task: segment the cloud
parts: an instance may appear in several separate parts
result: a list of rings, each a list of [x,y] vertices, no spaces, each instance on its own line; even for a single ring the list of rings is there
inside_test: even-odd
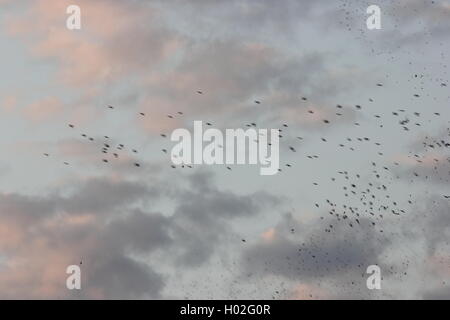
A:
[[[0,277],[0,290],[2,298],[77,298],[76,294],[65,289],[65,270],[68,265],[82,262],[83,288],[80,298],[161,298],[165,283],[164,264],[153,263],[147,259],[157,252],[165,257],[162,261],[184,267],[198,267],[209,260],[222,240],[233,233],[229,223],[232,219],[258,214],[262,210],[277,203],[276,198],[263,194],[240,196],[213,187],[213,175],[205,173],[191,175],[189,188],[172,188],[166,191],[164,186],[150,186],[134,181],[120,181],[104,178],[91,179],[72,187],[60,187],[46,197],[28,196],[17,194],[0,194],[0,223],[4,232],[0,240],[0,247],[4,258],[1,267],[3,271]],[[156,203],[165,199],[176,204],[172,214],[145,210],[145,203]]]
[[[447,185],[450,178],[450,153],[448,152],[450,144],[449,135],[448,129],[431,136],[420,137],[410,144],[411,151],[407,157],[403,157],[399,159],[402,163],[408,165],[396,170],[402,179],[413,181],[417,180],[430,183]]]
[[[48,97],[32,104],[28,106],[23,110],[24,116],[34,122],[41,122],[48,121],[54,119],[57,115],[62,113],[64,108],[63,108],[62,103],[58,98],[54,97]]]
[[[426,300],[449,300],[450,298],[450,289],[448,288],[442,288],[440,289],[426,292],[423,297]]]
[[[299,225],[291,220],[291,228],[285,228],[285,222],[275,229],[279,236],[272,241],[261,242],[248,249],[244,256],[245,268],[249,270],[257,270],[262,273],[281,275],[292,280],[300,278],[306,280],[324,277],[330,277],[337,273],[355,272],[359,273],[364,272],[363,267],[372,264],[376,264],[383,249],[375,244],[380,240],[374,229],[367,220],[361,221],[361,232],[348,233],[348,225],[336,224],[329,219],[322,221],[316,221],[308,225]],[[334,225],[333,234],[320,236],[329,223]],[[289,215],[284,219],[291,219]],[[290,229],[296,230],[294,234]]]
[[[18,160],[14,162],[20,184],[28,187],[16,192],[0,192],[0,298],[163,298],[188,294],[201,297],[205,292],[190,283],[188,288],[179,284],[200,276],[211,280],[204,285],[239,287],[228,294],[247,298],[253,294],[265,298],[398,298],[446,297],[445,280],[447,274],[441,270],[448,248],[448,203],[441,194],[432,195],[431,188],[441,188],[448,183],[449,162],[444,148],[411,146],[418,158],[408,153],[399,160],[401,169],[388,170],[373,185],[377,198],[369,204],[369,192],[364,191],[364,173],[372,175],[377,169],[357,168],[362,173],[353,197],[346,181],[344,193],[331,193],[347,217],[331,215],[320,207],[316,216],[303,209],[313,204],[313,197],[324,197],[335,190],[328,184],[318,194],[297,177],[308,173],[318,178],[324,173],[358,167],[354,160],[371,161],[372,150],[342,158],[329,146],[336,141],[327,135],[327,142],[316,144],[314,138],[303,148],[294,135],[314,128],[313,135],[318,131],[336,130],[336,140],[345,134],[354,147],[362,131],[343,131],[346,125],[365,119],[366,105],[361,112],[349,107],[349,101],[361,100],[365,90],[372,90],[372,78],[382,76],[386,81],[371,107],[385,111],[383,104],[403,103],[394,99],[410,87],[400,87],[401,76],[390,61],[414,61],[421,53],[393,54],[399,51],[389,50],[389,55],[377,55],[379,48],[390,50],[406,44],[424,46],[425,38],[439,41],[445,36],[448,11],[445,3],[402,2],[393,5],[382,2],[383,21],[399,24],[389,31],[387,29],[371,37],[364,28],[365,4],[349,3],[339,5],[324,1],[285,1],[282,6],[272,1],[78,1],[82,9],[82,31],[69,31],[65,27],[67,1],[48,0],[9,2],[5,19],[9,35],[22,41],[16,50],[27,50],[29,63],[49,66],[40,77],[51,84],[35,97],[34,88],[9,95],[0,103],[1,110],[48,131],[20,132],[20,140],[10,141],[7,155]],[[190,125],[192,120],[210,121],[217,127],[242,127],[254,121],[258,127],[290,126],[283,131],[284,141],[295,146],[298,153],[290,153],[293,166],[272,180],[247,181],[247,172],[233,170],[228,177],[199,169],[173,170],[159,148],[168,148],[158,134]],[[426,197],[416,199],[400,216],[385,213],[380,206],[403,197],[411,188],[426,192]],[[75,293],[65,289],[65,267],[82,261],[83,291]],[[382,268],[383,292],[369,292],[365,286],[367,264],[376,264]],[[115,162],[102,163],[103,134],[109,134],[111,147],[124,142],[126,149]],[[38,178],[47,174],[43,165],[34,158],[46,151],[52,156],[44,158],[57,180],[50,186]],[[307,147],[318,147],[314,154],[321,155],[303,167],[293,156],[302,156]],[[384,121],[386,138],[391,141],[382,147],[399,149],[396,133]],[[301,207],[296,214],[277,216],[285,204]],[[364,130],[364,136],[374,138],[372,123],[354,130]],[[448,138],[448,131],[428,142],[435,144]],[[252,188],[252,192],[235,192],[230,186]],[[81,137],[82,132],[96,138],[92,143]],[[258,288],[244,296],[242,292],[254,284]],[[117,106],[111,113],[103,107],[108,103]],[[269,189],[286,195],[286,199],[270,194]],[[304,214],[311,218],[306,222],[295,220]],[[127,150],[132,145],[139,149],[138,155]],[[27,150],[26,157],[13,152]],[[336,103],[344,105],[337,115]],[[56,166],[68,160],[71,166]],[[75,124],[76,129],[67,128],[68,122]],[[29,171],[20,171],[25,162]],[[273,283],[281,284],[272,292]],[[418,31],[411,27],[426,26]],[[142,164],[137,170],[132,163]]]
[[[257,121],[280,122],[282,117],[288,117],[297,123],[309,127],[322,126],[322,119],[306,118],[306,105],[301,103],[300,96],[306,94],[322,113],[335,123],[348,123],[354,119],[356,113],[349,111],[342,117],[335,117],[333,109],[325,107],[340,91],[349,90],[364,75],[356,68],[337,69],[332,63],[332,55],[314,50],[305,50],[300,54],[289,54],[269,43],[236,38],[214,37],[205,42],[193,35],[186,34],[165,21],[168,8],[137,1],[127,3],[105,0],[96,2],[82,1],[83,28],[80,32],[69,31],[64,27],[61,13],[70,2],[60,2],[56,5],[48,0],[40,0],[28,4],[27,18],[12,16],[8,22],[10,33],[24,38],[34,56],[53,62],[57,68],[58,81],[68,85],[71,89],[96,90],[94,96],[111,94],[107,91],[114,85],[128,81],[135,86],[124,95],[136,97],[138,109],[152,115],[137,124],[146,131],[155,132],[179,127],[182,123],[168,120],[166,115],[184,111],[190,118],[221,117],[225,122],[233,111],[232,121],[247,115]],[[255,2],[252,10],[245,9],[241,4],[234,2],[225,6],[229,10],[240,13],[238,24],[248,25],[248,21],[264,20],[269,24],[274,23],[286,11],[268,2]],[[308,2],[288,1],[290,19],[282,19],[282,23],[306,16],[319,4],[312,5]],[[211,16],[221,4],[199,2],[177,8],[183,13],[196,9],[206,10]],[[254,110],[247,114],[255,99],[263,101],[262,107]],[[83,105],[96,103],[93,97],[76,105],[78,111]],[[33,106],[33,116],[39,113],[41,118],[46,114],[38,110],[40,106]],[[73,114],[75,105],[65,106]],[[37,23],[30,17],[37,16],[41,17]],[[195,93],[201,89],[205,94],[200,96]],[[123,105],[128,109],[135,106]]]
[[[132,2],[126,4],[113,1],[79,1],[78,5],[82,8],[82,31],[74,32],[65,28],[65,9],[72,3],[68,1],[60,1],[56,4],[48,0],[39,0],[32,2],[28,2],[26,17],[12,17],[9,21],[9,29],[12,34],[25,37],[32,46],[32,52],[38,57],[52,59],[58,63],[60,78],[67,83],[84,88],[100,85],[105,81],[112,82],[117,78],[131,76],[136,72],[144,72],[143,65],[147,66],[148,71],[176,52],[183,42],[178,36],[158,24],[154,12],[142,3]],[[41,18],[37,20],[33,18],[37,16]]]
[[[241,259],[241,270],[242,274],[251,273],[268,277],[277,277],[285,291],[280,298],[321,299],[325,298],[338,299],[359,299],[378,298],[401,299],[430,299],[434,297],[444,298],[448,292],[446,288],[449,277],[447,270],[448,235],[450,230],[450,220],[448,222],[449,202],[435,195],[424,197],[400,223],[393,223],[388,217],[377,223],[378,227],[373,227],[369,219],[363,218],[351,229],[346,222],[327,218],[315,219],[307,223],[300,223],[290,214],[285,214],[279,221],[278,225],[270,229],[261,240],[248,247],[243,253]],[[370,265],[377,265],[381,267],[382,290],[378,292],[368,290],[365,283],[367,278],[366,269]],[[425,277],[426,285],[420,285],[417,281],[417,277]],[[322,231],[331,228],[331,233]],[[301,284],[296,283],[301,280]]]

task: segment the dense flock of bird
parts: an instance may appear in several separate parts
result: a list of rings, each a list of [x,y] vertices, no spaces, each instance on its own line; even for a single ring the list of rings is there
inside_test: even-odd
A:
[[[341,102],[326,107],[326,114],[312,106],[314,98],[305,93],[298,95],[298,112],[322,128],[313,136],[304,136],[296,132],[299,124],[282,120],[275,124],[279,131],[281,159],[290,159],[279,167],[279,175],[289,175],[295,167],[314,165],[322,156],[319,151],[310,154],[307,145],[321,146],[325,149],[348,155],[348,159],[366,161],[364,169],[358,168],[351,163],[345,163],[324,180],[319,178],[320,172],[315,175],[314,180],[305,182],[313,192],[317,190],[319,200],[313,200],[307,204],[320,221],[309,234],[297,221],[290,220],[285,225],[276,227],[284,230],[283,238],[293,240],[295,245],[277,253],[263,257],[263,262],[252,256],[246,258],[250,261],[256,259],[256,266],[262,269],[252,268],[243,276],[251,279],[256,276],[254,296],[272,287],[274,299],[286,297],[291,287],[283,282],[274,288],[258,271],[274,274],[293,275],[290,279],[308,280],[308,276],[313,274],[320,279],[341,272],[334,285],[350,294],[349,287],[357,295],[366,293],[365,282],[353,277],[345,278],[345,270],[356,270],[364,280],[367,265],[363,257],[372,253],[371,240],[393,242],[401,236],[396,230],[401,227],[404,218],[421,227],[425,218],[414,215],[419,197],[412,188],[405,188],[404,184],[412,185],[433,180],[442,183],[439,200],[450,201],[449,181],[450,177],[450,124],[442,110],[430,110],[424,97],[428,94],[418,85],[417,91],[403,98],[410,101],[418,101],[422,106],[420,110],[405,106],[382,112],[376,112],[372,107],[377,101],[376,96],[366,97],[364,102],[350,106]],[[109,133],[98,136],[84,131],[76,124],[71,122],[63,124],[77,139],[96,148],[99,165],[111,168],[122,160],[133,170],[145,170],[145,161],[139,158],[146,153]],[[340,0],[341,17],[339,24],[369,46],[374,55],[386,54],[388,61],[400,60],[415,53],[407,50],[405,55],[396,56],[394,49],[378,51],[373,48],[374,38],[368,36],[365,27],[354,21],[354,3],[346,0]],[[408,276],[409,268],[413,262],[425,263],[425,259],[409,247],[408,241],[401,241],[402,247],[392,255],[401,263],[386,265],[389,270],[383,270],[383,276],[403,279]],[[187,288],[183,288],[187,298],[198,295],[198,291],[204,288],[205,283],[215,283],[218,278],[231,287],[232,294],[241,296],[241,278],[228,279],[226,273],[214,274],[212,278],[206,273]],[[416,11],[417,3],[404,1],[397,4],[399,10],[391,10],[388,17],[400,26],[406,8],[410,7],[422,30],[411,34],[412,38],[423,36],[425,40],[430,40],[432,24],[426,24]],[[414,142],[404,159],[394,159],[387,154],[388,147],[396,143],[394,132],[410,137],[409,141]],[[160,132],[158,137],[161,141],[161,155],[170,157],[170,142],[168,132]],[[332,134],[326,135],[334,125],[348,124],[348,136],[341,139]],[[239,235],[235,242],[247,249],[256,242],[249,236]],[[389,82],[372,82],[373,91],[380,95],[389,88]],[[434,78],[434,89],[449,92],[449,81]],[[73,162],[46,151],[43,155],[47,158],[55,158],[64,166],[71,166]],[[165,115],[169,119],[180,119],[189,113],[184,110]],[[208,95],[208,88],[200,88],[190,93],[202,99]],[[249,101],[256,109],[268,104],[262,97]],[[190,164],[176,166],[167,158],[167,165],[174,169],[196,169]],[[151,117],[151,111],[134,111],[137,118],[147,119]],[[430,125],[435,128],[444,127],[440,134],[423,134]],[[269,127],[252,121],[241,125],[247,128]],[[115,113],[121,107],[114,105],[105,105],[105,112]],[[427,205],[427,215],[439,207],[435,201]],[[221,267],[235,275],[233,264],[224,263]],[[326,197],[320,187],[326,183],[332,191]],[[399,48],[405,44],[394,37],[392,48]],[[410,74],[411,79],[420,80],[424,75]],[[317,298],[316,293],[307,291],[309,298]],[[202,122],[210,128],[214,124],[210,120]],[[365,130],[367,122],[377,130]],[[233,166],[224,165],[224,170],[232,172]],[[206,292],[208,297],[214,296],[212,292]],[[425,47],[430,41],[422,41]],[[430,5],[436,5],[436,1],[431,1]],[[341,126],[341,133],[347,131]]]
[[[349,153],[358,152],[361,145],[372,145],[377,157],[368,162],[367,172],[352,172],[348,170],[339,170],[329,179],[329,183],[336,186],[336,192],[322,202],[312,203],[314,209],[320,212],[323,222],[322,231],[326,234],[342,231],[344,226],[350,230],[360,227],[362,231],[369,226],[380,234],[384,234],[383,221],[389,215],[395,217],[406,215],[415,202],[415,196],[407,191],[404,201],[393,197],[391,187],[396,180],[404,179],[401,175],[402,163],[390,160],[384,155],[383,144],[379,139],[364,135],[348,137],[334,147]],[[450,128],[446,127],[446,132],[439,137],[425,136],[420,145],[420,151],[411,151],[408,158],[418,165],[415,169],[420,168],[420,165],[429,170],[414,170],[409,173],[410,182],[420,179],[426,180],[433,178],[448,183],[450,176],[450,156],[444,154],[450,149]],[[441,118],[441,113],[428,110],[421,112],[410,112],[405,108],[395,110],[388,114],[372,113],[359,104],[352,107],[336,104],[333,117],[318,120],[324,126],[331,126],[334,118],[345,117],[347,110],[364,113],[365,118],[373,119],[379,129],[383,131],[385,119],[393,119],[397,124],[399,132],[414,132],[415,128],[422,128],[425,122],[436,121]],[[309,243],[302,243],[299,248],[300,261],[305,264],[299,267],[296,263],[291,262],[291,257],[286,257],[286,263],[293,269],[304,272],[309,272],[324,265],[323,274],[330,271],[326,264],[331,264],[331,252],[323,252],[322,245],[325,239],[312,236]],[[106,165],[111,164],[125,153],[133,155],[139,154],[138,149],[127,146],[123,143],[112,143],[111,136],[93,137],[81,131],[76,134],[89,143],[96,143],[102,162]],[[287,149],[294,156],[305,157],[305,161],[320,159],[320,154],[302,154],[302,144],[307,139],[300,136],[288,140]],[[305,116],[315,116],[316,111],[308,107],[309,98],[299,96],[299,104],[303,104]],[[285,135],[290,136],[290,124],[281,122],[279,130],[281,144]],[[340,261],[336,269],[344,269],[351,266],[351,261]],[[329,144],[331,139],[325,136],[317,138],[314,143]],[[279,268],[278,262],[266,261],[265,268]],[[140,169],[143,163],[133,159],[129,164]],[[168,114],[167,118],[183,117],[184,113],[180,111],[175,114]],[[296,164],[292,163],[283,163],[287,171]],[[243,124],[247,127],[258,127],[256,122]],[[402,270],[407,270],[410,262],[406,259]],[[68,123],[69,130],[78,130],[74,124]],[[114,113],[116,106],[108,105],[107,109]],[[260,100],[254,100],[254,104],[258,106],[264,103]],[[168,139],[167,133],[160,133],[160,138]],[[193,169],[193,165],[182,165],[178,167]],[[278,288],[272,298],[276,298],[281,294]],[[137,117],[147,117],[146,113],[138,112]],[[248,243],[247,237],[241,237],[241,243]],[[394,266],[390,266],[392,275],[397,273]],[[450,195],[442,194],[443,199],[450,200]],[[160,150],[167,155],[169,146]],[[439,85],[444,89],[447,87],[447,83],[443,82]],[[195,93],[202,96],[205,91],[199,90]],[[414,94],[413,99],[420,99],[420,94]],[[297,231],[293,226],[289,232],[293,234]],[[312,181],[312,186],[319,186],[318,182]],[[383,87],[383,83],[377,83],[375,87]],[[212,126],[212,122],[205,122],[206,126]],[[353,126],[360,126],[360,122],[354,122]],[[375,102],[373,98],[368,98],[369,103]],[[340,200],[330,200],[336,195]],[[305,263],[308,258],[315,263]],[[400,271],[401,276],[407,276],[404,271]],[[334,265],[340,258],[335,256]],[[70,165],[69,161],[64,161],[64,165]],[[226,170],[232,170],[231,166],[226,166]],[[50,153],[45,153],[45,157],[50,157]],[[354,245],[348,240],[348,246]],[[447,121],[439,124],[448,125]],[[280,175],[285,170],[280,168]],[[178,166],[171,165],[174,170]],[[430,154],[435,155],[430,160]],[[350,285],[355,285],[354,280]]]
[[[390,145],[396,137],[392,137],[393,128],[389,127],[388,136],[384,135],[374,136],[367,133],[348,136],[336,144],[333,135],[308,138],[294,132],[297,125],[293,123],[277,123],[280,133],[281,151],[289,153],[286,157],[293,160],[284,164],[279,170],[281,175],[291,170],[296,166],[307,164],[320,158],[321,154],[307,154],[303,145],[307,143],[315,145],[322,144],[329,149],[351,154],[353,158],[359,157],[368,161],[364,171],[353,169],[342,169],[329,176],[327,184],[336,191],[317,202],[313,200],[310,205],[322,221],[320,233],[311,233],[297,245],[294,252],[289,252],[267,258],[262,265],[264,272],[275,273],[292,272],[300,276],[315,273],[319,277],[326,277],[331,273],[356,268],[364,279],[367,265],[348,254],[345,247],[333,247],[328,241],[330,236],[337,240],[343,233],[347,233],[343,241],[347,247],[370,251],[371,247],[363,248],[373,235],[368,230],[372,230],[381,240],[393,241],[393,232],[389,227],[389,218],[394,219],[408,217],[417,201],[417,197],[412,190],[403,189],[403,198],[399,196],[396,181],[402,181],[412,184],[429,180],[437,180],[447,187],[450,177],[450,128],[448,119],[435,110],[430,110],[422,99],[425,93],[418,91],[407,98],[423,102],[423,110],[410,111],[408,107],[403,107],[383,113],[377,111],[363,103],[350,106],[342,104],[327,107],[331,112],[326,116],[309,105],[311,98],[305,95],[298,96],[299,112],[304,112],[304,117],[318,122],[326,129],[346,118],[349,112],[358,114],[375,125],[380,133],[387,129],[387,123],[394,123],[399,133],[412,135],[410,141],[416,141],[419,136],[422,140],[407,154],[408,165],[385,155],[384,139],[389,139]],[[145,166],[144,162],[137,160],[140,150],[117,140],[108,134],[98,137],[80,131],[74,123],[67,123],[68,129],[87,143],[94,144],[98,149],[99,161],[108,167],[125,157],[133,169],[140,170]],[[408,243],[403,242],[401,263],[397,265],[389,265],[384,275],[402,279],[408,275],[408,269],[417,253],[409,251]],[[350,4],[343,0],[342,9],[345,13],[345,18],[341,23],[351,32]],[[336,286],[348,286],[355,289],[357,293],[362,293],[361,284],[354,277],[345,282],[336,284]],[[440,135],[423,135],[425,128],[431,123],[435,129],[440,126],[447,126]],[[165,144],[160,151],[167,156],[171,152],[167,133],[161,131],[160,136]],[[449,82],[440,78],[434,85],[441,90],[448,90]],[[282,297],[285,292],[283,285],[273,290],[273,299]],[[298,226],[293,223],[285,228],[287,236],[296,234]],[[193,165],[174,166],[168,158],[167,163],[174,169],[194,169]],[[373,82],[373,90],[385,90],[388,84]],[[257,108],[264,106],[264,99],[252,99],[251,103]],[[166,115],[170,120],[185,116],[182,111]],[[245,245],[252,242],[250,238],[243,236],[235,240]],[[450,201],[450,195],[444,187],[439,198]],[[200,90],[192,91],[193,95],[206,96],[208,90]],[[242,124],[246,128],[258,128],[256,121]],[[149,118],[148,112],[136,112],[136,117]],[[349,125],[364,129],[363,124],[355,120]],[[198,289],[198,284],[185,289],[187,294]],[[118,107],[111,105],[106,105],[107,112],[114,112]],[[239,287],[239,279],[232,279],[229,285]],[[376,97],[367,97],[368,105],[376,102]],[[321,182],[317,181],[310,181],[312,187],[319,187]],[[247,274],[248,279],[258,274],[254,271]],[[257,282],[264,286],[269,284],[259,278]],[[423,75],[413,74],[412,79],[420,79]],[[367,147],[371,148],[373,155],[367,155]],[[70,161],[66,160],[61,162],[66,166],[70,166]],[[209,277],[206,273],[200,282],[204,282]],[[203,122],[207,126],[213,126],[213,122]],[[217,276],[226,281],[225,275],[221,274]],[[367,31],[361,28],[359,37]],[[357,242],[368,240],[359,247]],[[225,166],[226,170],[232,171],[232,166]],[[411,217],[418,225],[422,222]],[[310,298],[315,298],[314,293],[309,293]],[[43,156],[52,157],[47,151]],[[435,208],[430,205],[429,212]],[[363,234],[362,238],[355,235]]]
[[[362,216],[370,216],[381,220],[385,214],[401,215],[406,213],[406,209],[397,201],[391,198],[390,186],[393,178],[400,179],[395,169],[402,165],[398,162],[386,163],[382,149],[383,143],[366,136],[348,137],[336,146],[341,149],[346,149],[350,152],[357,152],[357,143],[364,144],[372,143],[377,152],[379,159],[370,162],[371,169],[369,173],[370,181],[362,181],[362,174],[345,171],[338,171],[334,177],[330,177],[330,183],[342,182],[341,188],[344,198],[351,198],[350,203],[358,203],[359,207],[346,204],[339,204],[326,198],[323,203],[315,203],[315,207],[321,209],[326,208],[330,215],[335,217],[336,222],[344,222],[352,228],[360,224]],[[410,113],[405,109],[398,109],[387,115],[364,113],[374,118],[380,128],[384,128],[383,120],[390,116],[396,120],[400,129],[404,131],[413,131],[414,127],[421,127],[425,117],[441,117],[440,112],[416,112]],[[127,152],[135,155],[139,153],[136,148],[128,148],[122,143],[112,144],[110,136],[106,135],[100,138],[94,138],[85,133],[80,133],[81,137],[92,143],[99,141],[99,152],[104,155],[100,160],[106,164],[120,158],[123,153]],[[446,151],[450,146],[450,128],[447,128],[446,134],[439,139],[427,136],[422,143],[423,150],[422,154],[414,153],[409,156],[418,164],[427,164],[428,151]],[[450,157],[436,157],[431,160],[435,163],[432,170],[438,172],[440,163],[450,163]],[[337,103],[335,117],[345,117],[345,109],[349,108]],[[290,127],[284,122],[279,129],[281,140],[285,131]],[[420,178],[429,179],[428,175],[421,177],[421,173],[412,172],[412,178]],[[166,115],[170,119],[183,116],[183,112],[179,111],[174,115]],[[297,153],[298,145],[288,145],[290,152]],[[320,120],[324,125],[328,126],[332,124],[331,120],[325,118]],[[364,112],[362,105],[356,105],[352,108],[358,112]],[[305,154],[306,159],[318,159],[320,155],[311,155]],[[308,98],[303,96],[299,99],[301,103],[308,103]],[[142,166],[141,162],[135,161],[131,164],[137,168]],[[328,143],[327,137],[321,137],[319,143]],[[333,229],[333,225],[329,225],[324,231],[330,233]],[[315,111],[306,107],[307,114],[314,115]],[[244,125],[248,127],[257,127],[256,123],[252,122]],[[300,144],[304,141],[303,137],[297,135],[296,139]],[[444,177],[439,178],[447,183],[450,172]],[[75,124],[69,123],[68,127],[73,130],[77,129]],[[262,105],[262,100],[254,100],[255,105]],[[181,165],[180,168],[193,168],[193,165]],[[138,112],[139,117],[147,117],[146,113]],[[107,105],[108,110],[114,111],[115,106]],[[293,163],[285,163],[286,168],[291,168]],[[439,84],[443,88],[447,87],[447,83],[443,82]],[[415,93],[412,97],[420,99],[420,94]],[[195,92],[200,95],[205,94],[201,89]],[[161,149],[167,155],[169,147]],[[167,138],[167,134],[161,133],[161,138]],[[383,87],[383,83],[377,83],[376,87]],[[412,204],[412,194],[407,204]],[[204,122],[208,126],[212,126],[212,122]],[[360,122],[354,122],[354,126],[360,126]],[[64,161],[63,165],[70,165],[69,161]],[[450,195],[443,195],[444,199],[449,199]],[[313,186],[318,186],[318,182],[312,182]],[[50,156],[49,152],[44,154],[46,158]],[[231,166],[226,166],[227,170],[232,170]],[[373,102],[373,98],[368,98],[369,102]],[[375,227],[376,221],[370,222]],[[175,164],[170,167],[176,168]],[[280,168],[280,173],[284,170]]]

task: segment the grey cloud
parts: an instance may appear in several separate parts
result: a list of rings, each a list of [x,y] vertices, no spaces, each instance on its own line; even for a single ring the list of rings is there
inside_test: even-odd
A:
[[[213,176],[207,172],[200,172],[190,176],[190,182],[191,188],[182,191],[178,194],[179,204],[175,210],[173,218],[177,223],[176,232],[176,237],[180,243],[184,244],[181,251],[181,255],[178,261],[184,265],[191,266],[198,266],[202,264],[210,258],[220,241],[226,239],[232,232],[230,222],[239,218],[256,216],[262,210],[274,207],[281,201],[275,196],[262,192],[256,193],[249,195],[237,195],[231,192],[221,191],[213,185]]]
[[[450,142],[449,138],[450,134],[448,130],[442,130],[437,134],[418,138],[409,146],[411,151],[408,156],[413,162],[415,164],[396,169],[396,171],[402,179],[412,182],[415,181],[419,181],[442,185],[448,185],[450,178],[450,157],[449,148]],[[444,194],[447,190],[443,190]]]
[[[152,259],[155,252],[164,257],[165,263],[174,264],[180,267],[197,267],[208,261],[223,240],[233,235],[230,220],[257,214],[262,210],[275,204],[278,200],[274,197],[263,193],[254,195],[243,196],[221,191],[213,186],[213,176],[207,173],[198,173],[191,177],[192,188],[203,186],[198,193],[179,187],[169,193],[149,192],[153,187],[130,181],[115,182],[108,179],[95,179],[76,186],[72,192],[62,197],[57,191],[46,197],[1,195],[4,199],[0,208],[0,221],[10,227],[14,226],[13,232],[20,237],[12,239],[13,243],[0,242],[4,251],[12,261],[25,259],[31,268],[14,270],[17,275],[26,272],[32,276],[37,274],[40,268],[50,264],[60,272],[49,284],[42,282],[32,283],[23,275],[21,282],[15,282],[16,289],[6,295],[5,288],[9,280],[0,276],[0,290],[4,297],[35,297],[34,292],[39,295],[39,287],[61,282],[61,289],[54,289],[57,294],[69,298],[77,298],[64,289],[64,260],[67,265],[82,261],[82,269],[86,276],[82,298],[104,297],[108,299],[125,298],[161,298],[167,276],[158,271],[165,269],[161,263]],[[163,214],[139,209],[137,205],[149,197],[160,201],[167,200],[176,204],[175,212]],[[35,257],[32,253],[42,240],[44,245],[39,247],[42,255]],[[59,258],[58,263],[54,265],[55,253]],[[21,251],[12,249],[21,246]],[[4,271],[11,274],[11,270]],[[53,297],[51,293],[47,298]]]
[[[107,298],[112,299],[131,299],[154,298],[160,298],[160,293],[164,286],[163,278],[146,264],[136,261],[125,256],[117,255],[114,256],[101,258],[96,261],[93,266],[94,270],[91,274],[90,278],[91,282],[87,285],[101,288]],[[96,257],[92,257],[95,261]]]
[[[70,212],[88,212],[90,211],[108,213],[113,210],[117,210],[144,197],[155,198],[159,195],[159,191],[157,189],[149,187],[143,183],[139,182],[131,182],[127,181],[119,182],[103,179],[93,179],[88,181],[77,189],[74,193],[67,198],[61,201],[61,208]]]
[[[429,292],[424,293],[423,298],[423,299],[428,300],[449,300],[450,298],[450,289],[448,288],[440,288],[440,289],[428,291]]]
[[[122,247],[126,250],[141,252],[148,252],[156,248],[160,248],[168,245],[172,243],[172,239],[170,235],[171,225],[171,220],[158,213],[145,213],[137,209],[136,211],[123,217],[113,221],[110,225],[103,241],[116,248]]]
[[[331,277],[335,275],[342,276],[349,273],[356,279],[364,273],[367,266],[380,263],[379,256],[383,250],[382,243],[386,243],[366,219],[361,219],[361,225],[352,230],[347,224],[340,224],[328,219],[317,221],[307,225],[299,226],[291,222],[289,227],[281,225],[275,229],[276,235],[273,241],[259,243],[247,250],[242,258],[246,270],[278,275],[294,280],[308,281]],[[331,223],[334,228],[331,234],[323,232]],[[291,227],[296,231],[291,234]]]

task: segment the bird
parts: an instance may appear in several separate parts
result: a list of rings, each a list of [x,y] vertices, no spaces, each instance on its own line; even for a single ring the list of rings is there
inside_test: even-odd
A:
[[[203,92],[199,90],[196,92],[199,94],[203,94]]]
[[[109,110],[110,109],[114,109],[114,107],[110,105],[108,105]]]
[[[260,104],[262,103],[258,100],[253,101],[256,103],[254,104]]]
[[[74,128],[74,125],[72,124],[67,125],[71,128]]]

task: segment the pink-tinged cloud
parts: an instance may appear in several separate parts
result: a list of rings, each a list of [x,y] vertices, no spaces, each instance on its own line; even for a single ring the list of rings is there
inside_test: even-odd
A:
[[[271,228],[264,232],[263,232],[261,236],[265,241],[270,242],[274,240],[276,236],[276,232],[275,228]]]
[[[41,122],[51,120],[53,119],[62,113],[64,109],[62,102],[58,98],[54,97],[49,97],[33,103],[27,106],[23,109],[23,113],[25,117],[33,122]]]
[[[2,101],[0,102],[0,106],[1,110],[6,111],[4,112],[10,113],[14,112],[17,107],[17,97],[13,95],[9,95],[9,96],[4,97]]]
[[[122,77],[152,69],[165,59],[174,54],[182,45],[182,41],[179,37],[157,25],[153,11],[148,9],[140,10],[141,4],[135,4],[111,1],[92,1],[82,0],[76,3],[81,7],[82,29],[74,31],[66,29],[66,8],[74,3],[70,1],[37,0],[29,3],[29,9],[25,16],[17,16],[9,17],[8,28],[11,34],[23,37],[31,46],[31,52],[38,57],[53,59],[57,63],[59,77],[66,83],[84,88],[88,88],[93,85],[101,85],[107,82],[114,82]]]
[[[288,299],[295,300],[308,300],[329,299],[330,295],[323,289],[316,286],[311,285],[307,284],[299,284],[294,287],[294,288],[291,293],[291,294],[288,298]]]

